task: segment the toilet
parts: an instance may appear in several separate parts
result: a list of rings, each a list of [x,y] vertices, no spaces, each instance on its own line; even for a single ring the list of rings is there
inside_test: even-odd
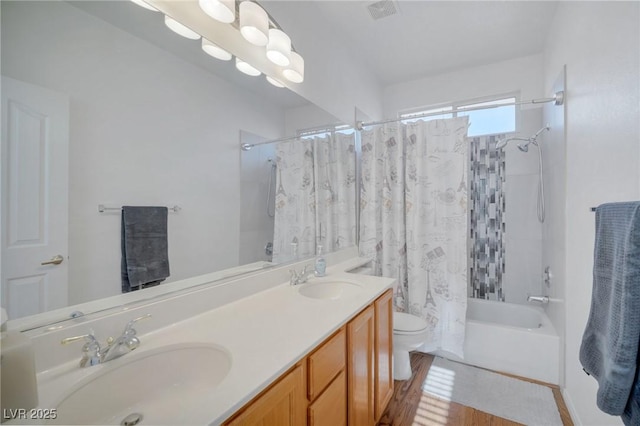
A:
[[[393,376],[395,380],[408,380],[412,374],[409,355],[409,352],[417,349],[426,342],[428,336],[427,323],[421,318],[410,314],[398,312],[393,312],[393,355],[394,363]]]

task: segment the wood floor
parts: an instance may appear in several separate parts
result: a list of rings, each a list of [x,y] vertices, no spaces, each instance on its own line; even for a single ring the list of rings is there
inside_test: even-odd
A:
[[[378,425],[379,426],[443,426],[447,425],[458,426],[516,426],[520,424],[459,404],[442,400],[422,392],[421,386],[425,379],[434,359],[432,355],[415,352],[411,354],[411,363],[414,374],[408,381],[396,381],[394,394]],[[565,404],[558,388],[553,386],[547,385],[552,389],[555,397],[564,426],[573,426]]]

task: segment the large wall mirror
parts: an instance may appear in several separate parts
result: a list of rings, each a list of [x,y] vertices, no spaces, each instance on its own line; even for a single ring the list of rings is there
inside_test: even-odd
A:
[[[72,311],[69,306],[82,304],[84,314],[158,292],[176,282],[198,284],[314,255],[318,243],[330,251],[355,244],[355,173],[354,134],[336,127],[337,120],[289,90],[272,87],[261,77],[249,77],[237,72],[232,63],[219,61],[204,54],[198,41],[184,39],[166,29],[161,16],[128,2],[2,1],[2,11],[2,306],[12,318],[31,325],[62,320]],[[168,212],[168,249],[171,277],[156,287],[121,295],[121,205],[179,207]],[[322,130],[278,143],[266,143],[318,125]]]

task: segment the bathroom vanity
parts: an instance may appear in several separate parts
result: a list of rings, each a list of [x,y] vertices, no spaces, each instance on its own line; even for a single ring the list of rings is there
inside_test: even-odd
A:
[[[247,425],[256,424],[291,425],[373,425],[378,422],[393,393],[392,362],[392,291],[389,289],[373,303],[365,308],[354,318],[305,357],[261,394],[236,413],[225,425]]]
[[[300,262],[211,285],[161,299],[125,307],[112,314],[72,321],[58,328],[31,331],[27,333],[34,344],[40,409],[56,410],[56,419],[13,419],[8,424],[118,424],[139,415],[139,424],[253,424],[260,421],[281,425],[373,425],[381,415],[393,392],[392,365],[392,279],[353,274],[347,272],[367,262],[352,248],[327,258],[329,265],[326,278],[310,278],[307,283],[294,286],[289,285],[289,268],[299,270],[309,262]],[[82,342],[60,345],[61,340],[93,331],[99,341],[119,335],[130,320],[151,313],[150,318],[134,325],[141,344],[136,350],[111,361],[80,368]]]

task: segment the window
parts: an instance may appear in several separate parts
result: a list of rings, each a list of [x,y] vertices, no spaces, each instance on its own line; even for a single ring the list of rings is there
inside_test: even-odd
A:
[[[421,119],[425,121],[442,118],[448,118],[462,116],[469,116],[470,126],[468,130],[468,136],[476,136],[483,135],[515,132],[516,128],[515,123],[515,105],[508,105],[516,102],[515,97],[508,97],[490,101],[469,103],[460,103],[434,108],[416,110],[400,114],[403,123],[413,122]],[[433,115],[421,118],[421,114],[435,114],[438,113],[443,113],[438,115]],[[481,107],[490,107],[486,109],[472,110]]]

